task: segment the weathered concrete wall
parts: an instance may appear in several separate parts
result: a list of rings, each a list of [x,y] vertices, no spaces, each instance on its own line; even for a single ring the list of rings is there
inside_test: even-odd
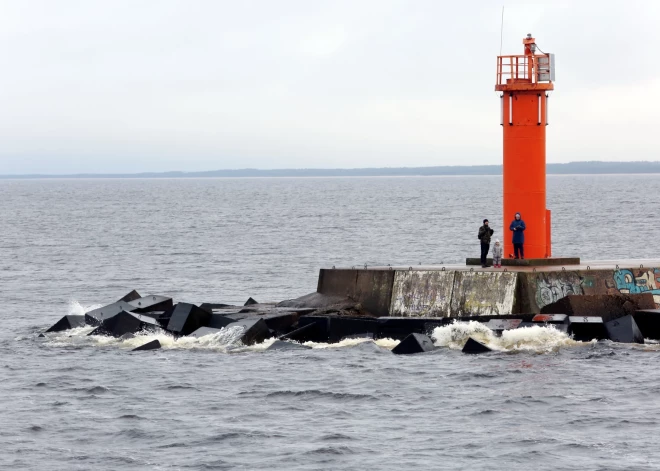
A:
[[[569,295],[629,294],[652,293],[656,304],[660,309],[660,268],[652,267],[633,268],[580,270],[522,271],[411,270],[400,271],[386,270],[321,270],[317,291],[324,295],[347,297],[361,303],[364,309],[380,316],[453,317],[485,315],[501,315],[523,313],[540,313],[542,308]]]
[[[521,312],[539,312],[543,307],[572,294],[585,294],[589,295],[606,294],[634,294],[649,293],[653,294],[656,305],[660,306],[660,268],[643,268],[627,269],[606,269],[569,271],[554,271],[550,272],[520,273],[520,280],[519,295]]]
[[[395,272],[390,270],[320,269],[317,292],[325,295],[349,298],[360,303],[365,310],[379,316],[385,316],[389,315],[393,284]]]
[[[448,317],[450,313],[452,292],[454,283],[455,271],[396,271],[393,284],[391,305],[389,310],[391,316],[438,317]]]
[[[451,317],[487,315],[504,315],[518,312],[516,304],[516,300],[518,273],[514,272],[473,272],[457,271],[455,275],[451,303]]]

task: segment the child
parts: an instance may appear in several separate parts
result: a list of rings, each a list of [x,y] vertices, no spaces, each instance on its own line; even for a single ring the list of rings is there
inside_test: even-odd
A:
[[[493,266],[497,268],[501,268],[501,262],[503,251],[503,249],[500,243],[499,239],[496,239],[493,249]]]

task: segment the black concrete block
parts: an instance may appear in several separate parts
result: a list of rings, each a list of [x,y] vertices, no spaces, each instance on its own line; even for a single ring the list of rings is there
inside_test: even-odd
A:
[[[322,316],[303,316],[299,318],[297,331],[295,331],[282,338],[286,338],[298,341],[311,341],[319,343],[327,343],[329,336],[329,318]],[[304,340],[290,336],[296,332],[297,332],[298,337],[302,337],[304,334]],[[312,325],[312,326],[303,331],[302,328],[308,325]]]
[[[608,337],[606,329],[602,318],[597,316],[569,316],[569,328],[574,340],[581,341],[590,341],[594,339],[600,340]]]
[[[244,332],[241,338],[242,343],[246,345],[250,345],[263,342],[267,338],[271,338],[271,333],[263,319],[258,319],[254,320],[243,320],[230,324],[230,328],[238,326],[243,327]]]
[[[373,319],[342,317],[329,317],[328,338],[328,343],[334,343],[339,342],[343,338],[350,335],[359,334],[366,332],[377,332],[379,327],[377,321]]]
[[[660,340],[660,309],[645,309],[636,311],[633,315],[635,321],[644,338],[656,340]]]
[[[154,331],[160,329],[160,325],[157,321],[150,317],[123,311],[103,321],[99,327],[88,335],[107,335],[116,337],[120,337],[126,334],[133,334],[142,331]]]
[[[318,341],[316,339],[320,336],[324,335],[327,340],[327,323],[323,322],[321,328],[314,322],[311,323],[308,323],[286,334],[279,337],[280,340],[292,340],[297,342]],[[319,330],[323,332],[323,334],[319,334]]]
[[[167,324],[167,330],[180,335],[188,335],[201,327],[207,326],[212,315],[207,311],[198,307],[193,304],[185,303],[178,303],[174,309]]]
[[[533,317],[532,322],[538,323],[557,324],[568,324],[568,314],[538,314]]]
[[[264,320],[269,329],[273,330],[278,336],[291,330],[292,326],[297,323],[300,317],[300,313],[293,311],[285,311],[281,312],[275,311],[277,312],[271,312],[261,316]]]
[[[79,327],[82,327],[86,325],[84,315],[67,315],[62,317],[59,321],[49,328],[46,332],[57,332]]]
[[[377,338],[391,338],[397,340],[403,339],[412,333],[430,334],[433,328],[451,323],[453,319],[447,318],[411,317],[380,317],[375,320],[378,324]]]
[[[236,322],[237,320],[227,316],[220,314],[211,314],[207,326],[216,329],[220,329],[226,327],[230,324]]]
[[[416,333],[412,333],[402,340],[391,352],[395,354],[411,354],[427,352],[431,351],[435,348],[431,339],[427,335]]]
[[[506,330],[510,330],[515,329],[522,323],[522,319],[490,319],[485,325],[497,335],[501,336],[502,332]]]
[[[125,301],[120,301],[85,313],[85,321],[87,325],[98,326],[104,321],[118,314],[118,313],[126,311],[131,312],[135,307]]]
[[[470,336],[467,341],[462,350],[463,353],[470,354],[479,354],[493,351],[491,349],[482,343],[475,340]]]
[[[631,315],[610,321],[605,324],[608,336],[612,341],[622,343],[635,343],[644,344],[644,338],[634,319]]]
[[[276,350],[279,351],[302,350],[308,350],[312,348],[308,346],[302,345],[298,343],[291,342],[279,340],[277,340],[265,350],[270,351]]]
[[[135,308],[131,311],[138,313],[144,313],[154,311],[165,311],[173,307],[173,303],[172,298],[158,295],[150,295],[128,302]]]
[[[140,298],[141,296],[136,290],[132,290],[132,291],[128,293],[120,299],[119,298],[118,302],[124,301],[122,302],[129,302]]]
[[[236,307],[231,305],[218,303],[201,303],[199,306],[200,308],[208,311],[212,313],[214,310],[218,310]]]
[[[245,302],[244,306],[247,306],[259,304],[258,302],[251,297]]]
[[[637,310],[652,309],[656,308],[652,292],[645,293],[626,294],[588,295],[569,295],[541,308],[541,314],[553,314],[555,313],[566,314],[570,317],[600,317],[606,322],[631,314],[632,315]]]
[[[255,320],[249,320],[237,321],[227,326],[227,328],[241,327],[244,330],[239,340],[245,345],[251,345],[255,343],[259,343],[270,337],[270,332],[262,318]],[[212,335],[216,334],[222,330],[208,327],[200,327],[187,336],[199,338],[209,335]]]
[[[152,341],[151,341],[132,350],[133,351],[143,351],[160,349],[161,347],[160,341],[156,339]]]

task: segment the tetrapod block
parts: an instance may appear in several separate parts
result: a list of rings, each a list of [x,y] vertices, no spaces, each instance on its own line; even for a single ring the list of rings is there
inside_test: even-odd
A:
[[[569,316],[569,327],[574,339],[578,341],[590,341],[594,339],[598,340],[607,338],[607,332],[605,326],[601,317],[595,316]]]
[[[73,328],[82,327],[86,325],[84,315],[67,315],[62,317],[59,321],[49,328],[46,332],[57,332],[71,329]]]
[[[486,327],[493,331],[496,335],[501,336],[502,332],[506,330],[510,330],[515,329],[522,323],[522,319],[491,319],[486,323]]]
[[[160,325],[157,321],[150,317],[132,313],[123,311],[103,321],[99,327],[88,335],[109,335],[115,337],[120,337],[126,334],[131,334],[146,330],[156,330],[160,329]]]
[[[568,315],[564,314],[538,314],[533,317],[532,322],[538,323],[557,324],[568,324]]]
[[[121,312],[127,311],[130,312],[135,307],[125,301],[120,301],[85,313],[85,321],[87,325],[97,326],[106,320],[116,315]]]
[[[475,340],[470,336],[467,341],[462,350],[463,353],[470,354],[479,354],[493,351],[491,349],[482,343]]]
[[[150,295],[128,302],[135,308],[131,311],[138,313],[144,313],[152,311],[165,311],[169,309],[173,306],[172,298],[158,295]]]
[[[161,345],[158,339],[156,339],[140,346],[132,350],[133,351],[143,351],[160,349]]]
[[[434,347],[432,340],[426,335],[417,333],[412,333],[402,340],[397,346],[392,349],[392,353],[397,354],[412,354],[432,351]]]
[[[141,298],[141,296],[136,290],[132,290],[132,291],[128,293],[120,299],[117,301],[119,302],[121,301],[128,302]]]
[[[608,335],[611,341],[622,343],[635,343],[644,344],[644,338],[632,315],[628,315],[617,319],[610,321],[605,324]]]
[[[207,326],[212,315],[207,311],[193,304],[179,302],[172,312],[170,319],[167,325],[167,330],[180,335],[188,335],[201,327]]]
[[[280,340],[277,340],[266,349],[268,351],[276,350],[280,351],[299,350],[307,350],[313,347],[302,345],[297,343],[284,341]]]
[[[258,302],[251,297],[249,297],[249,299],[245,302],[244,306],[247,306],[259,304]]]
[[[634,319],[644,338],[649,339],[660,340],[660,309],[644,309],[636,311],[633,315]]]

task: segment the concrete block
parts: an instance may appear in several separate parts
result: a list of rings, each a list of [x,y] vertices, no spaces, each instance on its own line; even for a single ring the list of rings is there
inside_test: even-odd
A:
[[[575,317],[602,317],[603,321],[606,322],[621,317],[634,314],[637,310],[650,308],[655,309],[655,303],[652,293],[645,293],[643,294],[613,294],[591,295],[568,295],[551,304],[544,306],[541,310],[542,314],[560,313]]]
[[[522,323],[522,319],[491,319],[486,323],[486,327],[493,331],[497,336],[501,336],[502,332],[506,330],[512,330],[517,328]]]
[[[187,335],[189,337],[200,338],[205,336],[212,335],[219,333],[222,329],[218,329],[209,327],[200,327],[193,332]]]
[[[473,272],[456,272],[454,279],[451,304],[451,317],[458,317],[463,316],[500,315],[511,314],[517,312],[516,299],[517,272],[483,272],[475,271]]]
[[[569,323],[570,331],[573,336],[574,340],[587,342],[595,339],[600,340],[608,337],[606,329],[602,318],[598,316],[569,316]]]
[[[271,336],[271,333],[263,319],[244,320],[233,323],[228,327],[241,326],[244,330],[241,340],[244,345],[251,345],[256,343],[260,343]]]
[[[146,330],[153,331],[160,329],[160,325],[157,321],[150,317],[125,311],[122,311],[115,315],[104,320],[99,327],[98,327],[88,335],[107,335],[119,338],[126,334],[132,334]]]
[[[143,351],[160,349],[161,347],[160,341],[156,339],[131,350],[134,351]]]
[[[172,298],[158,295],[150,295],[129,302],[134,308],[131,312],[144,313],[154,311],[165,311],[173,307]]]
[[[216,329],[220,329],[226,327],[232,323],[236,322],[237,320],[222,314],[211,314],[207,326]]]
[[[491,352],[492,350],[488,347],[482,343],[475,340],[470,336],[467,341],[462,350],[463,353],[470,354],[478,354]]]
[[[392,296],[389,313],[392,316],[437,317],[449,317],[450,313],[452,292],[454,283],[455,271],[409,271],[395,271],[392,292]]]
[[[208,311],[212,313],[214,310],[218,310],[237,307],[235,306],[218,303],[201,303],[199,306],[200,308]]]
[[[377,338],[389,338],[397,340],[403,339],[412,333],[417,333],[430,335],[435,327],[446,325],[452,322],[452,319],[448,318],[412,317],[380,317],[375,320],[378,324]]]
[[[188,335],[201,327],[207,326],[212,315],[207,311],[196,306],[197,305],[186,303],[178,303],[172,312],[171,316],[167,325],[167,330],[180,335]]]
[[[141,296],[136,290],[132,290],[132,291],[128,293],[120,299],[119,298],[118,302],[124,301],[122,302],[129,302],[140,298]]]
[[[273,330],[278,336],[291,330],[292,326],[296,324],[300,318],[300,314],[294,311],[290,311],[276,310],[278,311],[268,313],[260,316],[265,322],[269,329]]]
[[[249,297],[249,299],[245,302],[244,306],[248,306],[260,304],[258,302],[251,297]]]
[[[656,340],[660,340],[660,309],[645,309],[636,311],[633,315],[634,319],[644,338]]]
[[[67,315],[63,317],[56,323],[48,329],[47,328],[46,332],[58,332],[74,328],[86,326],[85,315]]]
[[[342,317],[328,317],[328,343],[334,343],[339,342],[343,338],[350,335],[359,334],[366,332],[377,332],[379,327],[377,321],[373,319]]]
[[[302,345],[297,343],[280,340],[277,340],[266,349],[268,351],[281,351],[302,350],[308,350],[312,348],[308,346]]]
[[[412,333],[402,340],[397,346],[392,349],[392,353],[397,354],[409,354],[422,353],[431,351],[435,348],[431,339],[425,335],[416,333]]]
[[[106,320],[116,315],[121,312],[127,311],[130,312],[135,307],[125,301],[120,301],[115,303],[98,308],[85,313],[85,321],[87,325],[97,326]]]
[[[327,340],[327,322],[319,322],[320,326],[315,322],[304,324],[304,325],[284,335],[280,336],[280,340],[290,340],[298,342],[316,341],[320,337],[324,337],[326,342]]]
[[[644,344],[644,338],[632,315],[627,316],[609,321],[605,325],[609,339],[615,342],[624,343],[635,343]]]
[[[533,317],[532,322],[538,323],[553,324],[568,324],[568,315],[564,314],[538,314]]]

